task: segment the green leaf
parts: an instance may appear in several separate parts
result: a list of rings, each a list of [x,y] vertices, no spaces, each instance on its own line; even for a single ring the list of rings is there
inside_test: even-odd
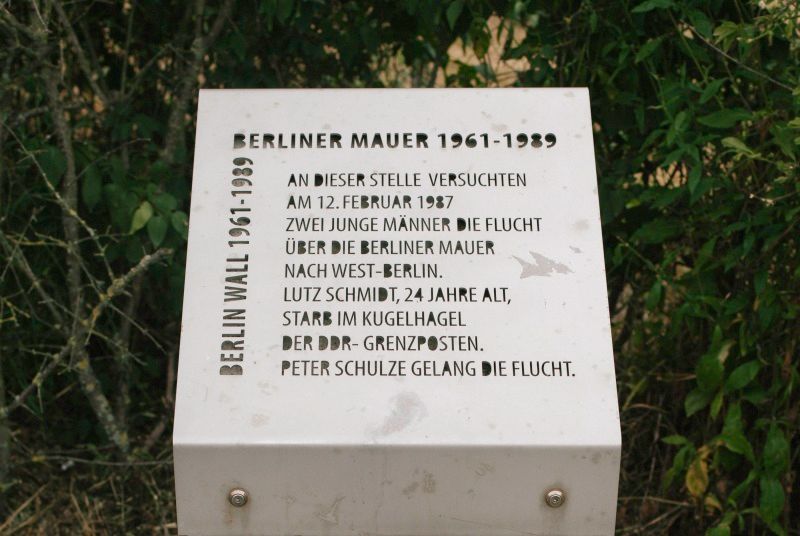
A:
[[[699,166],[695,166],[690,169],[688,177],[688,184],[689,192],[693,195],[696,191],[702,176],[702,168]]]
[[[777,477],[784,473],[789,467],[789,461],[790,455],[789,448],[789,444],[780,428],[773,424],[768,431],[763,453],[762,458],[765,473],[769,476]]]
[[[721,388],[713,399],[711,403],[709,412],[712,419],[716,419],[719,414],[721,410],[724,398],[724,392]]]
[[[663,38],[659,37],[657,38],[649,39],[639,50],[636,55],[634,61],[637,64],[644,60],[650,56],[656,51],[660,44]]]
[[[726,137],[721,140],[722,145],[739,153],[745,154],[749,156],[755,154],[744,142],[735,137]]]
[[[717,239],[716,235],[705,242],[700,248],[697,257],[697,262],[701,264],[708,261],[712,258],[716,245]]]
[[[756,472],[753,468],[749,473],[745,480],[739,483],[731,492],[729,496],[729,501],[732,501],[733,504],[736,504],[740,498],[744,496],[748,493],[750,488],[755,481],[756,477]]]
[[[695,370],[698,387],[704,392],[709,393],[714,392],[720,385],[722,381],[724,372],[724,368],[718,357],[715,353],[707,353],[700,358]]]
[[[102,195],[102,179],[98,170],[94,164],[90,164],[85,170],[83,176],[81,188],[82,199],[90,210],[94,208],[100,200]]]
[[[292,13],[294,1],[292,0],[278,0],[277,5],[277,16],[279,23],[284,24],[288,20]]]
[[[117,184],[111,183],[103,186],[105,200],[111,220],[115,228],[122,232],[129,230],[132,215],[138,206],[139,200],[136,195]]]
[[[720,42],[725,41],[735,36],[739,31],[739,25],[731,21],[724,21],[714,29],[713,34],[719,43]]]
[[[689,9],[687,13],[690,21],[699,34],[707,38],[712,36],[713,30],[713,25],[709,18],[702,12],[696,9]]]
[[[174,196],[164,192],[158,193],[150,197],[150,200],[157,210],[165,214],[170,214],[177,206],[177,201]]]
[[[631,11],[634,13],[643,13],[651,11],[657,9],[666,9],[672,7],[674,7],[674,3],[670,0],[646,0],[637,6]]]
[[[708,529],[706,532],[706,536],[730,536],[731,532],[729,526],[719,526]]]
[[[782,524],[781,525],[780,519],[770,520],[766,523],[768,527],[775,535],[780,536],[786,536],[786,531]]]
[[[697,121],[702,124],[710,127],[724,129],[732,127],[741,121],[750,118],[751,114],[747,111],[739,108],[732,109],[720,110],[704,116],[698,117]]]
[[[688,123],[687,119],[689,115],[686,110],[681,110],[675,117],[667,134],[666,140],[668,144],[672,144],[679,136],[685,130]],[[680,146],[679,148],[666,158],[663,165],[668,165],[674,161],[677,161],[685,152],[685,146]]]
[[[464,5],[464,0],[455,0],[448,6],[446,12],[446,16],[449,26],[452,31],[463,9]]]
[[[48,146],[38,155],[37,160],[48,181],[54,186],[59,184],[66,170],[66,160],[63,154],[56,147]]]
[[[729,405],[726,415],[723,428],[723,433],[727,433],[729,432],[734,433],[743,431],[742,413],[741,406],[737,401]]]
[[[172,212],[171,219],[171,223],[174,230],[181,236],[185,239],[188,239],[188,216],[184,212],[180,211]]]
[[[738,431],[725,432],[720,436],[726,448],[733,452],[741,455],[752,462],[755,460],[754,452],[750,443],[742,432]]]
[[[663,287],[660,280],[656,280],[652,287],[647,293],[645,305],[648,310],[654,310],[659,304],[661,300],[662,292]]]
[[[715,329],[714,338],[711,349],[704,355],[699,360],[695,370],[698,386],[700,390],[707,393],[714,393],[722,383],[724,372],[724,364],[734,343],[732,340],[721,341],[721,333],[719,329]],[[717,406],[712,413],[716,414],[719,408]]]
[[[686,396],[684,403],[684,407],[687,417],[706,407],[711,400],[713,395],[712,393],[707,393],[698,389],[694,389]]]
[[[141,243],[141,240],[137,237],[129,237],[125,246],[125,256],[127,260],[131,263],[138,263],[144,255],[145,253],[144,249]]]
[[[121,158],[117,156],[112,156],[109,160],[110,168],[110,177],[113,182],[121,185],[126,177],[126,167],[123,162]]]
[[[687,444],[680,448],[674,457],[671,468],[665,473],[662,479],[662,483],[665,490],[671,485],[676,475],[682,473],[689,461],[696,455],[696,451],[693,445]]]
[[[756,294],[759,295],[763,293],[766,287],[768,280],[768,274],[766,270],[761,270],[755,274],[754,279],[754,286]]]
[[[778,125],[775,125],[769,130],[773,136],[774,143],[780,148],[782,153],[788,158],[792,160],[797,160],[798,152],[793,140],[793,133],[790,128]]]
[[[751,384],[742,391],[742,399],[756,405],[760,404],[770,397],[765,389],[761,385],[757,384]]]
[[[151,217],[147,224],[147,229],[148,235],[154,247],[158,247],[163,241],[166,235],[168,226],[166,218],[165,217],[158,215]]]
[[[759,505],[759,509],[762,517],[768,522],[777,519],[783,509],[785,498],[784,490],[780,482],[777,478],[770,476],[762,476],[759,483],[760,492]]]
[[[645,244],[659,244],[680,234],[682,229],[680,223],[676,221],[667,220],[658,218],[650,221],[641,226],[634,234],[633,238],[638,240]]]
[[[726,79],[719,79],[709,83],[704,89],[701,94],[699,101],[700,104],[703,104],[710,100],[713,96],[717,94],[722,86],[726,81]]]
[[[732,348],[737,342],[733,340],[725,340],[720,343],[717,347],[717,356],[720,362],[724,364],[728,357]]]
[[[756,360],[751,360],[737,367],[729,376],[725,383],[725,388],[726,392],[731,392],[742,388],[749,384],[757,375],[762,365]]]
[[[673,445],[685,445],[690,444],[689,440],[685,437],[681,435],[672,435],[662,438],[662,442],[666,444]]]
[[[153,206],[147,201],[143,201],[134,213],[131,221],[130,232],[132,234],[143,228],[149,221],[153,214]]]
[[[161,131],[163,125],[159,120],[154,117],[139,113],[134,118],[134,122],[137,128],[137,133],[140,137],[149,138],[156,132]]]

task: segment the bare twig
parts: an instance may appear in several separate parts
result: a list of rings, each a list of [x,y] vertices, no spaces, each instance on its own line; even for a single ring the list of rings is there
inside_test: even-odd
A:
[[[14,247],[9,243],[8,239],[3,232],[0,232],[0,245],[7,256],[11,261],[30,281],[43,303],[48,309],[52,315],[57,327],[62,330],[66,329],[64,317],[61,312],[56,306],[56,302],[44,288],[40,280],[35,274],[24,254],[19,247]]]
[[[75,340],[71,338],[66,345],[58,352],[52,355],[52,358],[46,366],[38,372],[29,385],[13,398],[11,402],[0,410],[0,418],[3,418],[22,405],[31,393],[42,385],[44,381],[68,355],[72,353]]]
[[[69,202],[52,184],[48,178],[38,159],[25,145],[12,128],[8,125],[0,121],[0,125],[6,128],[18,144],[24,153],[35,165],[46,186],[59,206],[66,215],[77,223],[88,234],[98,250],[99,256],[103,260],[109,280],[114,278],[113,273],[106,259],[105,253],[105,249],[100,242],[97,232],[80,216],[77,210],[77,182],[78,176],[74,174],[75,170],[74,163],[74,152],[72,152],[73,172],[73,176],[75,189],[74,196],[74,205]],[[81,240],[78,236],[72,244],[76,249]],[[64,109],[60,108],[62,122],[66,125],[63,116]],[[68,248],[71,240],[66,240],[65,244]],[[72,150],[71,139],[69,144],[70,150]],[[58,99],[57,91],[56,93],[56,99]]]
[[[11,434],[7,414],[0,412],[0,482],[5,482],[10,468],[10,442]],[[6,405],[6,396],[4,366],[4,360],[5,354],[0,353],[0,404]],[[0,313],[4,310],[0,305]]]
[[[29,38],[35,38],[35,33],[29,28],[17,20],[7,7],[0,5],[0,19],[4,21],[10,27],[15,31],[23,34]]]
[[[172,459],[164,460],[142,461],[126,461],[118,462],[102,460],[94,460],[65,456],[44,456],[42,459],[63,462],[67,462],[101,466],[125,467],[148,466],[152,466],[169,465],[173,463]]]
[[[123,427],[127,427],[128,417],[128,411],[130,404],[130,396],[131,342],[133,319],[140,304],[143,286],[143,278],[139,276],[134,278],[129,298],[121,315],[121,325],[116,331],[114,339],[115,352],[116,380],[115,408],[117,420]]]
[[[67,36],[67,38],[77,58],[79,66],[88,80],[95,94],[102,101],[104,105],[107,105],[108,99],[106,93],[99,85],[98,80],[97,70],[93,70],[79,41],[76,35],[73,27],[64,9],[59,0],[51,0]]]
[[[780,87],[789,91],[793,91],[794,88],[780,81],[775,79],[770,76],[747,65],[718,47],[709,41],[703,36],[691,25],[686,26],[706,45],[722,56],[749,72],[767,80]]]
[[[30,118],[45,114],[49,111],[49,106],[38,106],[19,112],[13,120],[12,125],[16,125],[25,121]],[[76,103],[64,104],[64,111],[70,111],[81,108],[86,106],[85,103],[80,102]]]
[[[170,255],[173,250],[166,248],[162,248],[151,254],[143,256],[137,264],[121,277],[114,279],[106,291],[99,297],[99,301],[92,309],[87,327],[91,330],[102,312],[113,298],[118,295],[139,275],[143,272],[151,265]]]
[[[149,451],[155,444],[166,429],[168,423],[172,417],[172,411],[174,407],[174,398],[176,374],[175,366],[176,358],[176,350],[171,350],[168,355],[166,382],[164,401],[165,401],[165,410],[161,418],[157,424],[147,437],[142,447],[144,452]]]
[[[10,528],[15,520],[32,502],[38,498],[38,497],[47,486],[47,484],[43,484],[36,492],[30,496],[12,512],[0,526],[0,533],[6,533],[5,531]]]

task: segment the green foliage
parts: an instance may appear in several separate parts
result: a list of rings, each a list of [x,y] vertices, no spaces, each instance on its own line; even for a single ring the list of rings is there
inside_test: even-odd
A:
[[[663,406],[671,428],[681,432],[666,439],[674,460],[662,479],[666,490],[675,490],[681,474],[688,495],[704,505],[710,534],[730,534],[759,524],[780,535],[790,524],[786,491],[791,480],[792,438],[796,438],[797,418],[798,261],[797,225],[800,208],[798,113],[800,102],[797,55],[800,50],[796,22],[782,6],[761,10],[753,6],[739,13],[716,4],[649,1],[637,5],[630,13],[644,15],[604,21],[614,38],[586,53],[594,105],[605,228],[612,304],[625,313],[617,343],[622,394],[628,381],[636,382],[638,394],[629,403],[666,394],[667,400],[683,398],[683,416],[673,406]],[[643,376],[652,393],[639,386]]]
[[[133,458],[169,457],[168,426],[149,439],[171,416],[169,363],[178,337],[189,207],[194,99],[197,86],[210,87],[588,86],[590,90],[623,429],[622,497],[662,496],[667,503],[620,504],[619,525],[684,534],[785,533],[800,522],[790,494],[797,481],[800,399],[797,393],[800,332],[800,176],[800,38],[796,6],[791,2],[738,2],[687,0],[591,0],[556,2],[466,0],[373,2],[289,0],[219,3],[135,1],[128,3],[63,3],[67,22],[57,16],[52,0],[42,0],[38,6],[0,7],[0,122],[0,200],[4,257],[20,251],[42,287],[31,281],[22,263],[8,260],[0,288],[0,356],[25,356],[1,361],[5,405],[27,388],[65,341],[39,288],[70,318],[84,317],[112,281],[158,250],[173,251],[117,298],[84,340],[94,371],[132,445]],[[110,434],[77,384],[79,373],[74,356],[59,363],[12,414],[12,455],[23,464],[0,478],[20,503],[39,486],[24,464],[61,448],[88,458],[109,458]],[[81,217],[76,250],[67,251],[64,201]],[[67,264],[79,256],[83,307],[75,308]],[[156,524],[145,505],[136,511],[137,532],[151,531]],[[69,125],[70,150],[59,138],[58,115]],[[154,496],[150,482],[142,483],[143,506]],[[667,512],[669,501],[692,506]],[[57,100],[48,91],[47,79],[55,80]],[[73,172],[77,189],[68,197]]]

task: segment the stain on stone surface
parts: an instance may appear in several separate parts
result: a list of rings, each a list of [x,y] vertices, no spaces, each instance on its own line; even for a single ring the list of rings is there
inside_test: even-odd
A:
[[[572,228],[573,230],[578,231],[584,231],[588,229],[589,229],[589,224],[587,220],[583,219],[581,219],[573,223]]]
[[[529,252],[529,253],[534,262],[529,262],[517,256],[512,256],[518,261],[522,267],[522,271],[520,275],[520,279],[524,279],[532,276],[549,277],[552,273],[563,274],[572,273],[572,270],[565,264],[555,261],[535,252]]]
[[[345,496],[338,496],[333,502],[327,509],[317,512],[317,517],[327,524],[336,525],[338,524],[338,510],[341,503]]]
[[[480,477],[482,477],[489,473],[494,472],[494,466],[491,464],[483,462],[484,463],[480,463],[475,471],[475,474]]]
[[[414,481],[403,489],[402,492],[405,496],[409,499],[413,496],[419,487],[419,482]]]
[[[391,403],[391,410],[389,414],[381,425],[368,431],[370,436],[379,437],[386,436],[401,431],[416,421],[420,420],[426,416],[426,409],[421,399],[416,393],[408,392],[403,392],[392,398]]]
[[[260,381],[257,385],[261,393],[267,396],[271,396],[273,393],[279,389],[267,381]]]
[[[253,414],[250,420],[252,426],[257,427],[263,426],[269,422],[269,416],[262,414]]]
[[[403,495],[410,499],[419,491],[426,494],[434,494],[438,486],[433,474],[427,471],[423,471],[423,473],[421,481],[413,481],[402,490]],[[415,471],[415,476],[419,472]]]
[[[436,482],[432,474],[426,471],[425,471],[423,476],[422,487],[422,492],[431,494],[436,492]]]

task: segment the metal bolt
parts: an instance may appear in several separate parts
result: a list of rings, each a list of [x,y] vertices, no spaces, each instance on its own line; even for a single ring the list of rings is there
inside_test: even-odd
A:
[[[545,495],[545,501],[547,505],[553,508],[557,508],[562,506],[565,501],[565,495],[563,491],[558,489],[554,489],[549,491]]]
[[[233,488],[229,493],[229,502],[235,507],[243,507],[248,501],[248,493],[244,489],[238,488]]]

